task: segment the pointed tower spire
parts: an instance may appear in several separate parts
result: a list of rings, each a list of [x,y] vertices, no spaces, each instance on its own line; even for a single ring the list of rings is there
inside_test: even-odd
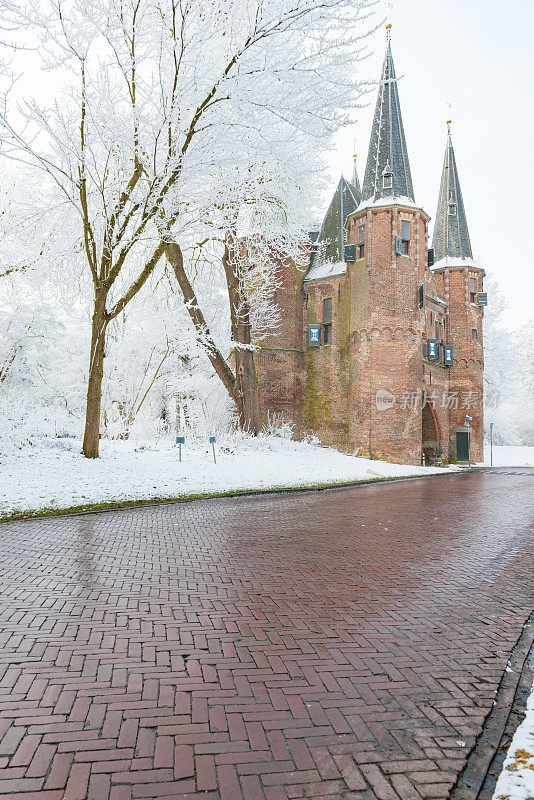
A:
[[[353,173],[351,182],[357,191],[361,194],[361,188],[358,175],[357,168],[357,156],[355,152],[353,155]]]
[[[432,244],[436,262],[444,258],[467,259],[472,259],[472,253],[466,217],[459,180],[450,130],[451,121],[447,120],[447,140],[436,217],[434,227]]]
[[[397,83],[391,49],[390,36],[391,25],[387,25],[387,43],[371,134],[369,150],[363,186],[363,201],[387,197],[395,198],[407,197],[414,202],[412,181],[400,108]]]

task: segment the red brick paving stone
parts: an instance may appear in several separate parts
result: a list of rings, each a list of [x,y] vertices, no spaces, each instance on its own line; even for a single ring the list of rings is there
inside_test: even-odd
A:
[[[532,606],[528,529],[521,510],[528,500],[529,476],[492,473],[291,496],[241,498],[2,525],[0,553],[5,603],[0,609],[0,797],[34,800],[121,800],[198,797],[214,800],[318,800],[323,797],[350,800],[438,800],[446,795],[490,707],[510,651]]]
[[[390,779],[393,786],[399,796],[404,800],[421,800],[421,795],[407,777],[402,774],[393,774]]]
[[[10,767],[17,767],[30,764],[36,750],[40,742],[42,737],[34,734],[25,736],[21,741],[20,744],[15,753],[10,761],[6,761],[6,764],[2,764],[2,767],[5,766],[9,763]]]
[[[242,800],[243,797],[237,772],[233,766],[227,765],[222,765],[217,768],[217,775],[221,800]]]
[[[210,755],[198,755],[195,757],[196,777],[197,788],[202,791],[217,790],[217,781],[215,763],[214,757]]]
[[[89,765],[83,764],[74,764],[70,771],[65,791],[63,800],[85,800],[87,794],[90,771]]]
[[[45,744],[40,744],[37,748],[26,773],[27,777],[41,777],[47,774],[53,758],[57,749],[55,745]]]
[[[334,760],[348,788],[348,789],[361,791],[366,790],[368,785],[364,779],[360,771],[353,758],[349,755],[340,755],[338,756],[334,756]]]
[[[73,759],[71,754],[63,753],[57,753],[52,760],[51,768],[44,786],[45,790],[59,789],[65,787],[69,774]]]
[[[179,745],[175,747],[174,760],[174,777],[177,779],[189,777],[195,775],[195,764],[194,760],[193,747],[189,745]]]
[[[99,774],[97,775],[94,774],[90,777],[88,789],[87,800],[104,800],[109,797],[111,785],[110,779],[108,775]]]

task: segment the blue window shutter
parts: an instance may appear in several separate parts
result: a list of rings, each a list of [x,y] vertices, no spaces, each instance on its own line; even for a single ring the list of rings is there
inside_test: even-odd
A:
[[[309,347],[320,347],[321,343],[321,324],[309,324],[309,330],[308,341]]]
[[[395,235],[395,252],[398,256],[403,254],[402,243],[402,238],[397,235]]]
[[[438,354],[437,339],[427,339],[427,357],[429,361],[434,361],[438,359]]]
[[[344,262],[352,262],[356,261],[356,245],[345,245],[344,252]]]

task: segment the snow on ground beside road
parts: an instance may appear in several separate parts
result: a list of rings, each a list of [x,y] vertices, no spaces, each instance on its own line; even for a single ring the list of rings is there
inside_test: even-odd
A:
[[[493,800],[531,800],[534,796],[534,686],[527,703],[526,717],[516,731],[509,748],[503,766],[503,770],[497,781],[494,793]]]
[[[493,466],[529,466],[534,467],[534,447],[524,446],[493,446]],[[484,442],[484,465],[490,465],[490,446],[489,442]]]
[[[178,459],[178,447],[168,442],[143,444],[131,441],[101,441],[101,458],[90,461],[81,455],[79,442],[72,439],[43,439],[7,455],[0,456],[0,517],[8,514],[123,500],[136,500],[171,497],[192,494],[328,483],[387,477],[444,473],[445,469],[400,465],[354,457],[305,442],[297,442],[270,435],[255,438],[233,435],[219,440],[216,445],[217,464],[213,463],[211,447],[208,443],[186,444],[182,449],[182,463]]]

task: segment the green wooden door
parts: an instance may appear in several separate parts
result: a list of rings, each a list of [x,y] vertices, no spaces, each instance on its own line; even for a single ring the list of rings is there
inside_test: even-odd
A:
[[[457,461],[469,461],[469,436],[468,432],[457,432],[456,435],[457,457]]]

